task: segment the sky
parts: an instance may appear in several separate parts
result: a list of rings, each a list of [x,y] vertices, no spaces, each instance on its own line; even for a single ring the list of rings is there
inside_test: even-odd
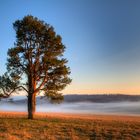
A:
[[[68,60],[68,65],[71,69],[71,75],[70,75],[73,80],[71,85],[67,86],[63,93],[76,94],[89,94],[112,93],[135,94],[140,94],[140,1],[136,0],[67,0],[0,0],[0,62],[0,74],[3,74],[6,70],[7,49],[12,47],[16,39],[14,30],[12,24],[15,20],[20,19],[27,15],[32,15],[48,23],[54,27],[57,34],[61,35],[63,44],[66,46],[66,51],[64,55]]]

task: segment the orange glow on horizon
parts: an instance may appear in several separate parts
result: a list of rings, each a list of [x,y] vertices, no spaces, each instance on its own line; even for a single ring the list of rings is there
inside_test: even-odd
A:
[[[64,90],[63,93],[66,94],[122,94],[135,95],[140,95],[140,91],[130,91],[132,92],[128,91],[108,91],[110,90],[106,91],[100,90],[101,91],[87,90],[80,90],[82,91],[78,90]]]
[[[98,84],[98,87],[97,85],[95,86],[87,85],[83,86],[85,85],[79,85],[75,86],[77,85],[73,86],[75,85],[71,85],[67,87],[66,88],[66,89],[62,91],[62,93],[67,94],[123,94],[136,95],[140,95],[140,86],[136,85],[126,86],[121,85],[123,86],[117,85],[119,86],[114,86],[112,85],[110,89],[107,85],[105,85],[100,88]]]

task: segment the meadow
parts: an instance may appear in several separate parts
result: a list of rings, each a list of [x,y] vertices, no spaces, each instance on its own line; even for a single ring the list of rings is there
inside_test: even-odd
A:
[[[23,112],[0,112],[0,140],[113,140],[139,140],[140,138],[140,118],[135,116],[128,116],[95,115],[83,115],[79,114],[51,113],[37,113],[34,120],[28,120],[27,118],[27,114]]]

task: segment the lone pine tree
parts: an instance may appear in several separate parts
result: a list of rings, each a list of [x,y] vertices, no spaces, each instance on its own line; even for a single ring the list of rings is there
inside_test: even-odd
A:
[[[67,60],[63,58],[63,54],[65,50],[65,47],[62,42],[61,36],[56,34],[53,27],[43,21],[42,21],[35,17],[31,16],[26,16],[21,20],[17,20],[13,25],[14,28],[16,32],[16,42],[14,43],[14,47],[9,49],[8,51],[7,68],[8,73],[12,79],[16,79],[16,81],[18,81],[19,88],[23,87],[27,92],[28,102],[28,118],[32,120],[35,112],[36,104],[36,95],[41,92],[53,100],[58,100],[63,99],[63,95],[59,92],[62,90],[66,87],[67,84],[70,84],[71,80],[68,75],[70,74],[70,69],[66,66],[67,62]]]

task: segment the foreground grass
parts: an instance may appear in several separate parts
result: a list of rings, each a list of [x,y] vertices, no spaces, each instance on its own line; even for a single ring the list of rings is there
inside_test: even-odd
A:
[[[60,115],[62,116],[54,115],[48,115],[41,116],[37,115],[34,120],[29,120],[27,119],[25,114],[6,114],[2,113],[4,114],[0,114],[0,140],[113,140],[130,140],[139,140],[140,138],[140,119],[131,117],[127,118],[127,117],[118,118],[114,116],[114,117],[105,116],[107,117],[96,116],[88,118],[89,117],[79,117]]]

